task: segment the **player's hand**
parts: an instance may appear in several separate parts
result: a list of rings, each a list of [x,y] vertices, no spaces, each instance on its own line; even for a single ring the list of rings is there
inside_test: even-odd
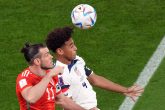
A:
[[[62,74],[64,70],[64,67],[59,66],[55,66],[54,68],[49,71],[49,75],[52,77],[53,77],[59,74]]]
[[[136,98],[140,96],[141,96],[142,92],[143,94],[144,89],[138,85],[134,85],[128,88],[126,93],[123,94],[129,97],[134,101],[136,101]]]

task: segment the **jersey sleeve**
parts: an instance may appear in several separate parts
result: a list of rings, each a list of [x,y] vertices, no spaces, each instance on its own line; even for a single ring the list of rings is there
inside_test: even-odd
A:
[[[84,67],[85,73],[87,77],[93,73],[93,71],[85,65]]]
[[[27,87],[32,86],[32,81],[30,80],[28,71],[24,71],[23,73],[18,76],[17,80],[16,84],[17,83],[18,90],[21,92],[23,90]]]
[[[58,76],[54,77],[53,76],[53,80],[55,81],[56,95],[59,95],[62,91],[60,86],[58,82],[59,82]]]
[[[63,75],[60,75],[58,76],[59,80],[59,84],[61,88],[63,94],[68,97],[72,97],[72,93],[70,89],[69,90],[70,86],[70,81],[67,77]]]
[[[84,67],[85,74],[88,78],[89,75],[93,73],[93,71],[88,67],[87,67],[85,62],[83,58],[78,56],[76,56],[76,59],[78,59],[83,67]]]

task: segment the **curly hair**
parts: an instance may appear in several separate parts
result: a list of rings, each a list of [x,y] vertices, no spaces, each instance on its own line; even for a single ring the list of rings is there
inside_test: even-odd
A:
[[[45,39],[46,44],[49,49],[50,50],[54,52],[56,52],[56,49],[59,48],[65,44],[65,42],[69,40],[72,36],[71,36],[73,32],[73,28],[71,27],[62,27],[64,28],[59,28],[55,29],[48,34],[46,40]]]

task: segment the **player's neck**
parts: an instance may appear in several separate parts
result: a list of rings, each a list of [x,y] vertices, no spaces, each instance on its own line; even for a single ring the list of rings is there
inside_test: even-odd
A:
[[[45,76],[46,74],[45,70],[44,70],[37,66],[29,66],[30,71],[36,75],[39,76]]]
[[[56,59],[62,63],[68,65],[72,62],[63,57],[57,56]]]

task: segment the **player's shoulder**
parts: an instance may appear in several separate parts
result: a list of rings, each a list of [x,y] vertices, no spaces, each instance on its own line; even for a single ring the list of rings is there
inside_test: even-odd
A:
[[[75,59],[76,60],[79,62],[84,62],[85,63],[84,59],[81,57],[77,55]]]
[[[82,65],[86,65],[85,60],[81,57],[77,55],[75,59],[76,60],[78,61],[75,63]]]
[[[30,68],[25,68],[22,72],[18,74],[17,79],[26,78],[26,77],[30,77],[31,73],[32,74],[30,70],[28,69]]]

